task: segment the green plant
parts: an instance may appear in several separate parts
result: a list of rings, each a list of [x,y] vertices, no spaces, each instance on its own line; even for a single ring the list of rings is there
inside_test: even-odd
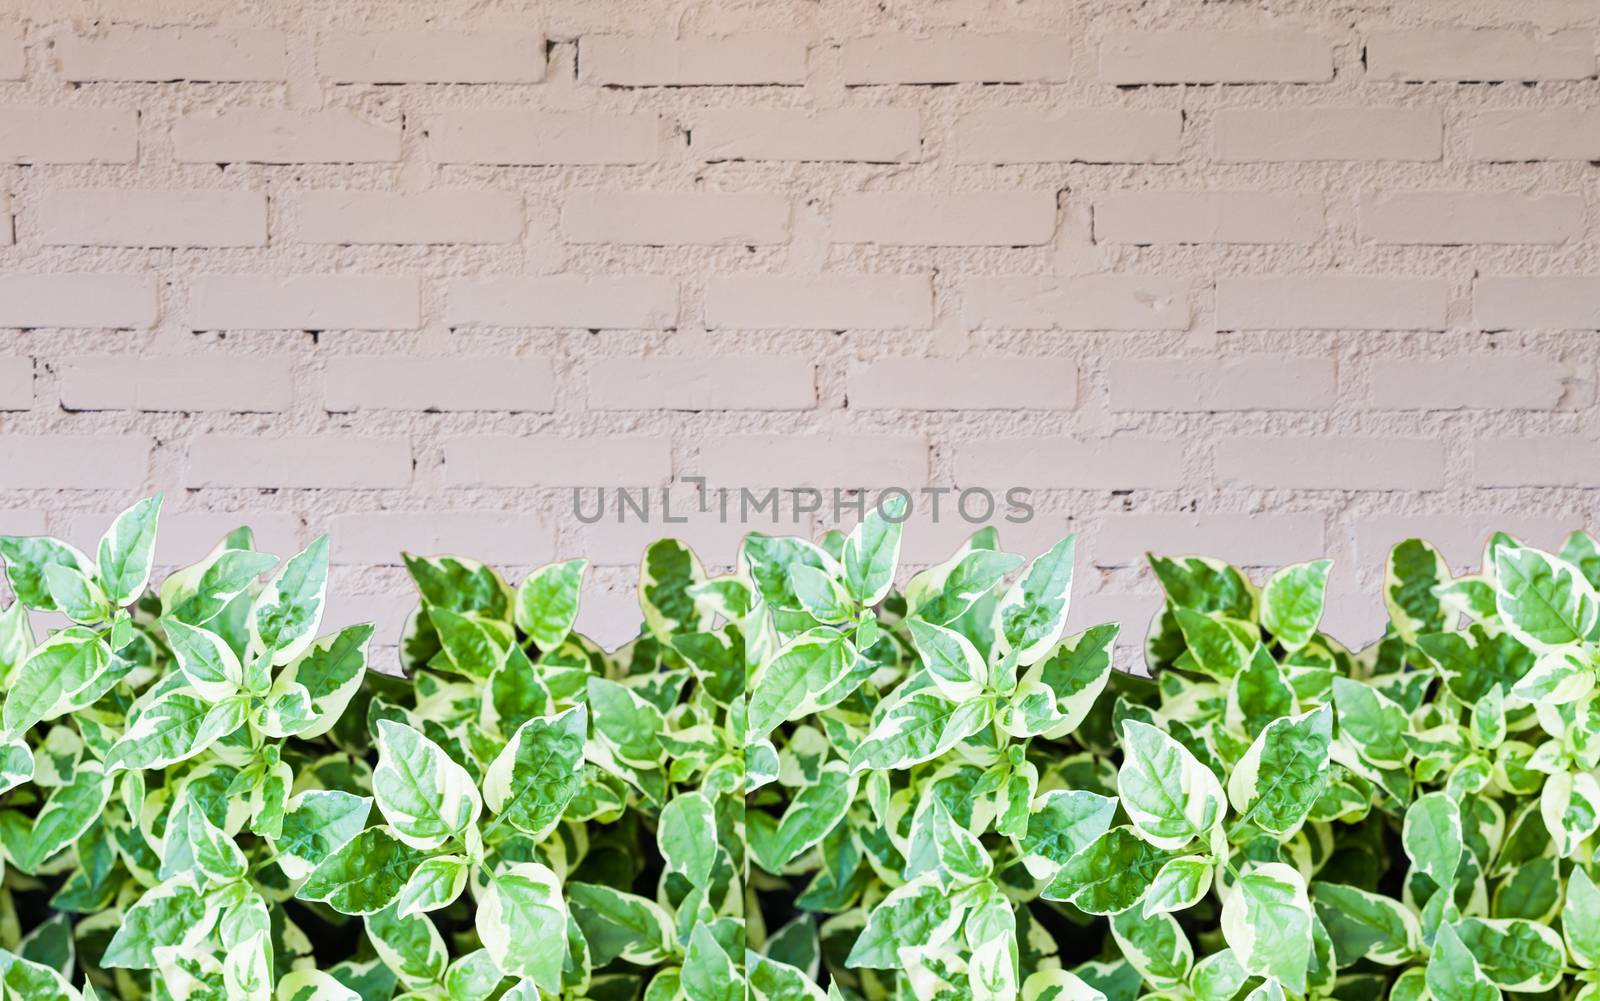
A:
[[[278,567],[241,532],[147,593],[159,497],[121,515],[92,559],[50,539],[0,539],[16,602],[1,615],[0,984],[7,997],[485,1000],[547,996],[598,1001],[1055,1001],[1273,1001],[1287,997],[1365,1001],[1495,1001],[1503,992],[1600,1001],[1600,901],[1593,851],[1600,820],[1600,550],[1580,532],[1555,556],[1494,536],[1480,573],[1454,578],[1437,551],[1413,539],[1393,550],[1383,588],[1391,625],[1381,642],[1353,652],[1320,631],[1329,562],[1288,566],[1260,585],[1214,559],[1151,557],[1167,600],[1144,640],[1153,679],[1113,670],[1116,624],[1066,633],[1075,552],[1070,538],[1031,561],[999,551],[991,529],[895,590],[904,504],[890,501],[851,531],[809,540],[748,535],[733,573],[712,577],[681,542],[656,542],[640,562],[640,636],[610,653],[574,631],[584,561],[542,566],[513,587],[494,569],[462,557],[406,557],[421,600],[400,641],[404,678],[364,670],[368,625],[316,638],[327,581],[326,539]],[[26,610],[63,612],[75,622],[35,645]]]

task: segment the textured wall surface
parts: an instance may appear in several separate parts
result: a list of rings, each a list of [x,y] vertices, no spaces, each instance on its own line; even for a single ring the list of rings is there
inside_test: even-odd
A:
[[[0,13],[0,530],[92,542],[109,514],[144,492],[168,492],[162,562],[193,560],[239,519],[279,550],[334,532],[338,619],[378,617],[388,638],[411,603],[398,549],[472,553],[509,570],[576,553],[596,561],[582,624],[613,642],[635,625],[628,566],[649,537],[679,533],[724,566],[746,528],[814,532],[832,510],[723,522],[715,506],[679,525],[579,521],[572,488],[666,486],[680,514],[698,475],[715,487],[1031,487],[1032,520],[1002,527],[1002,542],[1031,554],[1068,530],[1080,533],[1079,623],[1115,616],[1140,634],[1154,601],[1142,551],[1208,551],[1254,567],[1334,555],[1334,634],[1365,640],[1377,615],[1376,573],[1391,542],[1419,532],[1468,565],[1493,525],[1546,545],[1593,517],[1600,467],[1595,341],[1600,336],[1598,7],[1583,0],[1151,4],[1108,0],[693,3],[558,0],[545,4],[9,0]],[[937,526],[924,504],[906,545],[909,562],[936,561],[969,531],[946,497]]]

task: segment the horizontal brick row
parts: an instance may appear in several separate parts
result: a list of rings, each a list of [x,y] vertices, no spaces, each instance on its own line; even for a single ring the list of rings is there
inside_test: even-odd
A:
[[[26,237],[53,246],[221,248],[269,245],[269,201],[266,192],[230,189],[60,189],[41,192],[35,206],[16,221]],[[1134,189],[1070,195],[1072,202],[1091,205],[1095,241],[1110,244],[1310,244],[1326,234],[1329,208],[1323,195],[1311,191]],[[488,245],[520,242],[528,230],[522,197],[512,191],[459,189],[415,192],[316,190],[286,194],[292,242],[328,245]],[[942,192],[896,191],[843,193],[827,203],[828,238],[835,243],[917,247],[1042,246],[1057,236],[1058,194],[1048,190]],[[1583,238],[1586,201],[1582,193],[1450,190],[1370,190],[1355,205],[1357,235],[1368,243],[1401,245],[1557,245]],[[563,198],[557,226],[562,239],[572,243],[648,246],[785,244],[794,235],[791,201],[762,192],[572,192]],[[0,199],[0,219],[10,218],[9,199]]]
[[[465,108],[420,114],[414,122],[344,108],[304,111],[269,108],[228,108],[183,114],[170,128],[171,157],[181,164],[379,164],[400,162],[407,133],[419,134],[422,156],[440,165],[636,167],[661,162],[675,144],[684,143],[690,157],[712,164],[733,161],[906,163],[923,161],[930,131],[918,110],[896,107],[826,110],[786,108],[705,107],[673,120],[648,111],[626,113]],[[1198,156],[1224,163],[1427,162],[1444,158],[1445,120],[1439,107],[1307,104],[1220,108],[1213,114]],[[1102,106],[1043,111],[1003,107],[965,113],[953,123],[945,155],[956,164],[1101,163],[1175,163],[1182,159],[1186,133],[1193,130],[1181,110]],[[140,111],[104,107],[0,104],[0,164],[130,164],[139,157],[142,145]],[[1586,161],[1600,158],[1600,111],[1572,108],[1484,110],[1467,114],[1458,125],[1469,159],[1487,162]]]
[[[1056,83],[1074,79],[1074,54],[1085,49],[1097,52],[1093,78],[1114,85],[1175,84],[1328,83],[1333,77],[1333,39],[1320,33],[1285,29],[1197,29],[1110,32],[1094,47],[1073,36],[1023,31],[884,33],[837,41],[797,32],[744,31],[727,34],[584,34],[577,41],[580,82],[607,87],[803,85],[815,51],[836,48],[846,86],[977,83]],[[282,82],[288,78],[287,34],[274,29],[117,26],[91,34],[63,33],[53,42],[52,67],[63,79],[82,82]],[[1375,82],[1585,80],[1596,76],[1595,33],[1577,29],[1538,33],[1515,28],[1440,28],[1374,29],[1363,36],[1364,78]],[[324,33],[315,47],[315,71],[332,83],[400,84],[409,83],[515,84],[543,82],[547,67],[545,38],[507,25],[489,31],[405,30]],[[11,62],[0,62],[0,77],[20,76],[20,40],[0,37],[0,53],[9,42]]]
[[[1439,491],[1447,486],[1446,445],[1435,437],[1281,434],[1195,440],[1130,434],[1104,437],[1069,436],[989,438],[952,444],[955,486],[1089,491],[1176,490],[1196,481],[1255,490],[1314,491]],[[442,444],[444,484],[450,488],[658,487],[676,476],[703,476],[717,487],[914,487],[930,484],[930,444],[925,438],[894,434],[821,432],[803,435],[745,433],[693,437],[691,454],[674,466],[672,438],[664,435],[498,436],[445,437]],[[186,461],[181,486],[196,488],[409,489],[418,460],[410,436],[354,436],[343,433],[281,435],[207,433],[161,447],[182,449]],[[145,435],[7,434],[0,443],[0,489],[129,489],[147,483],[155,440]],[[1543,437],[1485,437],[1473,443],[1471,468],[1456,475],[1475,487],[1600,487],[1600,441],[1551,434]]]
[[[1328,410],[1343,400],[1373,411],[1570,411],[1595,402],[1595,364],[1531,354],[1483,353],[1439,359],[1376,358],[1367,375],[1340,373],[1333,358],[1255,354],[1218,360],[1188,357],[1112,359],[1105,375],[1110,410],[1131,413],[1231,413]],[[71,355],[44,361],[56,380],[61,408],[71,411],[283,412],[297,402],[295,363],[285,355],[205,355]],[[562,378],[553,359],[456,356],[404,357],[337,355],[322,360],[319,374],[302,380],[299,392],[328,411],[544,412],[555,411]],[[731,354],[592,358],[585,377],[565,380],[583,387],[588,409],[637,411],[806,410],[819,407],[816,364],[796,355]],[[851,410],[1074,410],[1083,394],[1079,362],[1068,359],[992,356],[954,358],[889,357],[847,366],[843,405]],[[35,391],[37,364],[30,356],[0,355],[0,410],[27,411],[42,403]]]
[[[225,275],[194,276],[184,302],[186,326],[197,330],[416,330],[423,325],[421,278],[393,274]],[[964,278],[959,285],[961,323],[971,330],[1176,331],[1190,328],[1203,289],[1184,279],[1120,274],[1077,276],[993,276]],[[714,275],[705,282],[703,323],[710,329],[834,330],[926,330],[934,324],[934,287],[931,275],[839,273],[796,275],[752,273]],[[1215,327],[1222,330],[1446,330],[1452,282],[1442,278],[1312,274],[1223,276],[1215,279]],[[554,276],[446,280],[445,323],[459,328],[671,329],[683,311],[678,282],[665,275]],[[152,275],[61,272],[40,274],[0,273],[0,328],[149,328],[158,318],[158,282]],[[1471,287],[1472,327],[1488,331],[1515,329],[1600,330],[1600,276],[1478,276]]]

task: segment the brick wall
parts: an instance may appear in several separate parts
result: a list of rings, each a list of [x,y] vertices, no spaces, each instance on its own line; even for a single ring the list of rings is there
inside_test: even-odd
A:
[[[1363,640],[1377,614],[1376,573],[1389,543],[1422,532],[1466,565],[1492,525],[1550,544],[1591,517],[1600,480],[1600,419],[1595,392],[1600,285],[1594,210],[1600,130],[1596,8],[1586,2],[1366,4],[1271,0],[1258,6],[938,2],[668,5],[660,2],[253,4],[238,12],[213,3],[12,3],[0,15],[0,529],[92,542],[110,512],[154,488],[169,493],[162,561],[192,560],[241,517],[280,550],[334,532],[338,619],[379,616],[387,638],[411,601],[395,555],[402,548],[476,554],[511,569],[577,553],[597,561],[584,624],[613,641],[632,624],[629,564],[647,539],[672,531],[726,565],[745,526],[696,513],[686,525],[585,524],[572,515],[573,486],[866,485],[1033,487],[1034,520],[1002,529],[1002,542],[1034,552],[1068,530],[1080,533],[1079,621],[1118,616],[1140,634],[1152,603],[1143,550],[1209,551],[1255,567],[1333,554],[1336,632]],[[967,531],[948,516],[912,529],[907,559],[936,560]]]

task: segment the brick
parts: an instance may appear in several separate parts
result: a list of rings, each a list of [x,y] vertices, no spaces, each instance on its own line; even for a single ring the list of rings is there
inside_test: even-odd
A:
[[[299,550],[299,519],[291,514],[279,511],[214,512],[168,510],[174,499],[169,497],[161,513],[155,560],[159,567],[182,567],[201,561],[230,532],[242,526],[251,527],[255,547],[260,551],[277,555],[285,559]],[[64,539],[86,552],[93,553],[100,537],[118,513],[115,508],[73,516]]]
[[[840,49],[845,85],[1064,82],[1071,78],[1072,39],[1066,36],[1027,32],[976,32],[964,30],[939,32],[928,35],[880,34],[846,41]]]
[[[219,82],[286,81],[287,65],[284,33],[270,29],[232,29],[173,26],[169,27],[112,27],[91,35],[62,34],[56,37],[50,56],[63,80],[74,81],[170,82],[179,81]]]
[[[1582,515],[1540,516],[1513,509],[1461,514],[1430,513],[1423,515],[1374,515],[1357,522],[1354,529],[1356,559],[1363,569],[1381,573],[1394,546],[1407,539],[1420,538],[1434,546],[1454,570],[1467,573],[1481,567],[1484,550],[1490,537],[1497,531],[1504,531],[1528,544],[1556,551],[1568,533],[1582,524]]]
[[[95,327],[137,329],[155,325],[158,310],[156,285],[153,277],[131,274],[58,273],[54,274],[0,274],[0,327],[27,328],[70,328]]]
[[[1322,196],[1312,191],[1183,191],[1129,190],[1104,193],[1093,198],[1093,232],[1096,242],[1139,244],[1303,244],[1316,242],[1325,232],[1325,208]]]
[[[1184,280],[1157,276],[1109,275],[1058,277],[1025,275],[969,278],[963,284],[963,322],[968,329],[1137,330],[1184,330],[1189,326],[1188,282]]]
[[[929,329],[933,321],[933,289],[927,275],[837,274],[806,276],[747,274],[714,276],[707,280],[705,299],[705,325],[715,329]]]
[[[24,78],[26,69],[26,54],[25,41],[22,29],[16,26],[0,27],[0,80],[20,80]]]
[[[1325,515],[1318,513],[1257,512],[1247,513],[1109,513],[1089,539],[1093,565],[1101,567],[1145,566],[1148,552],[1163,556],[1206,554],[1243,567],[1278,567],[1325,556]]]
[[[973,534],[987,524],[995,528],[1003,551],[1031,557],[1045,552],[1079,527],[1070,517],[1037,511],[1037,499],[1023,493],[1008,499],[1005,493],[981,487],[964,488],[932,488],[912,496],[912,512],[903,525],[903,541],[897,580],[903,584],[914,572],[912,568],[931,566],[948,560]],[[842,519],[831,519],[831,498],[821,514],[825,525],[847,531],[855,526],[854,510],[847,511]],[[1076,550],[1076,569],[1083,572],[1085,565],[1081,547]],[[866,502],[876,503],[876,495]]]
[[[1368,80],[1465,82],[1575,80],[1592,78],[1596,71],[1595,37],[1592,31],[1572,30],[1539,33],[1507,28],[1430,28],[1374,32],[1365,43],[1366,76]]]
[[[833,201],[831,213],[831,236],[835,242],[914,246],[1029,246],[1049,243],[1054,237],[1056,218],[1056,195],[1054,191],[998,191],[965,193],[876,192],[839,194]]]
[[[661,142],[661,124],[657,115],[645,113],[618,115],[546,111],[496,110],[488,111],[453,111],[433,116],[427,127],[427,150],[434,162],[497,165],[622,165],[651,163],[658,159]]]
[[[1217,360],[1201,358],[1122,359],[1110,362],[1110,406],[1113,411],[1220,412],[1259,410],[1317,410],[1330,408],[1337,402],[1336,365],[1332,358],[1302,358],[1264,355]]]
[[[1473,314],[1476,327],[1481,330],[1536,329],[1569,330],[1600,330],[1600,276],[1479,276],[1473,283]]]
[[[791,207],[787,199],[757,192],[570,192],[563,202],[560,221],[563,238],[572,243],[615,243],[663,246],[686,244],[703,245],[760,245],[785,243],[790,239]]]
[[[1381,639],[1386,633],[1389,623],[1389,617],[1377,587],[1368,588],[1361,591],[1347,591],[1332,585],[1326,599],[1319,630],[1344,644],[1351,650],[1360,650]],[[1341,576],[1341,568],[1336,564],[1333,571],[1334,578]]]
[[[648,436],[607,436],[590,434],[574,438],[511,436],[477,435],[444,441],[444,467],[446,484],[451,487],[599,487],[654,486],[663,484],[672,476],[672,445],[668,438]]]
[[[0,163],[28,164],[133,163],[138,153],[139,112],[110,108],[20,107],[0,107]]]
[[[1473,159],[1492,162],[1589,161],[1600,159],[1600,111],[1567,108],[1544,110],[1492,110],[1479,112],[1467,119],[1465,127],[1469,138],[1470,155]]]
[[[816,372],[810,361],[796,357],[727,354],[710,357],[589,358],[588,404],[591,409],[618,410],[804,410],[816,407]]]
[[[694,35],[594,34],[581,36],[578,45],[579,80],[584,83],[615,87],[734,85],[798,85],[806,82],[808,35],[789,32],[744,32],[725,35]]]
[[[377,122],[349,110],[295,111],[271,109],[243,109],[185,115],[177,121],[172,130],[174,157],[179,163],[252,163],[275,164],[314,163],[371,163],[399,161],[401,149],[400,126]]]
[[[337,515],[329,519],[327,529],[333,541],[330,559],[336,565],[396,566],[402,563],[401,554],[434,555],[452,554],[466,556],[501,567],[542,565],[556,558],[556,535],[554,526],[539,514],[507,511],[475,511],[431,510],[427,511],[372,511]]]
[[[402,276],[343,274],[281,277],[265,275],[206,275],[193,278],[189,301],[189,324],[196,330],[409,330],[421,327],[420,287],[416,279]]]
[[[34,359],[24,356],[0,356],[0,410],[13,411],[25,411],[32,408],[34,401]]]
[[[1385,244],[1454,245],[1485,244],[1559,244],[1581,236],[1585,227],[1585,203],[1582,194],[1529,194],[1518,192],[1412,191],[1368,193],[1358,201],[1358,228],[1363,239]]]
[[[1371,404],[1375,409],[1402,410],[1543,410],[1568,409],[1587,404],[1593,397],[1595,372],[1591,361],[1581,367],[1555,359],[1531,355],[1480,354],[1438,359],[1373,359]]]
[[[447,31],[430,28],[426,30],[359,32],[338,31],[323,37],[316,52],[317,71],[335,83],[403,84],[408,83],[538,83],[545,79],[546,51],[542,34],[501,28],[490,31]]]
[[[1407,278],[1325,274],[1301,276],[1234,276],[1217,278],[1217,324],[1219,329],[1238,330],[1270,329],[1445,330],[1449,283],[1443,279]]]
[[[1334,107],[1299,107],[1291,108],[1228,108],[1217,111],[1214,120],[1214,156],[1225,162],[1360,161],[1370,160],[1435,161],[1442,157],[1443,124],[1440,112],[1436,108]]]
[[[371,410],[457,411],[553,411],[556,385],[555,369],[547,359],[517,358],[336,356],[325,359],[323,381],[325,407],[332,412]]]
[[[921,122],[917,111],[899,108],[880,108],[813,112],[797,109],[720,108],[703,110],[695,117],[690,134],[690,152],[706,162],[737,160],[798,161],[806,162],[847,161],[889,163],[921,160]]]
[[[411,484],[413,464],[410,439],[403,437],[362,437],[328,434],[274,436],[255,435],[199,434],[189,443],[186,486],[193,488],[216,487],[369,489],[404,488]]]
[[[667,329],[676,325],[678,310],[678,286],[671,277],[653,275],[605,276],[566,275],[547,277],[512,277],[451,283],[445,317],[451,327],[480,326],[601,329]]]
[[[851,489],[894,486],[912,490],[929,482],[929,445],[922,437],[888,437],[850,434],[818,433],[796,435],[778,434],[749,434],[708,436],[697,439],[698,456],[689,463],[689,473],[706,477],[709,487],[742,487],[783,490],[795,487]]]
[[[293,370],[288,358],[251,354],[225,355],[141,356],[75,356],[54,363],[62,408],[70,410],[277,412],[289,409],[293,399]]]
[[[0,489],[123,489],[144,487],[147,481],[152,441],[148,436],[107,434],[85,435],[52,434],[33,435],[10,432],[0,436]]]
[[[1177,163],[1184,118],[1177,109],[1148,109],[1094,108],[1049,112],[1014,109],[996,109],[966,114],[956,123],[954,139],[956,162],[966,164],[989,164],[1054,162],[1119,163]]]
[[[817,523],[816,513],[799,513],[786,496],[776,505],[756,506],[767,499],[762,492],[754,491],[746,498],[738,488],[708,487],[702,511],[699,484],[678,484],[662,488],[639,488],[605,493],[603,504],[598,494],[585,493],[579,505],[585,523],[580,524],[571,551],[581,553],[597,567],[630,567],[635,578],[645,549],[659,538],[672,537],[689,546],[709,569],[734,569],[743,537],[750,531],[814,537]]]
[[[493,244],[518,242],[525,230],[522,197],[515,192],[494,190],[448,190],[408,193],[372,191],[302,191],[294,197],[298,236],[302,242],[321,244]]]
[[[372,623],[377,628],[369,649],[368,668],[391,676],[402,676],[401,665],[396,648],[411,614],[418,606],[418,596],[410,586],[403,593],[391,594],[354,593],[342,586],[336,574],[328,590],[328,603],[318,631],[324,634],[338,631],[352,625]]]
[[[1472,480],[1474,485],[1484,487],[1568,487],[1589,488],[1600,486],[1600,444],[1588,438],[1552,435],[1543,437],[1501,438],[1481,438],[1475,441]]]
[[[1123,436],[1106,438],[1075,439],[1052,437],[990,439],[958,443],[955,450],[954,481],[963,486],[983,486],[1000,492],[1015,484],[1037,489],[1110,490],[1179,488],[1184,482],[1184,445],[1178,440]]]
[[[1321,35],[1289,30],[1236,31],[1188,29],[1111,33],[1099,49],[1099,77],[1102,82],[1119,85],[1160,84],[1197,84],[1296,83],[1328,82],[1334,77],[1331,40]]]
[[[183,247],[206,248],[260,246],[267,243],[267,197],[263,192],[232,190],[86,190],[44,192],[36,209],[36,225],[44,244],[134,247]]]
[[[47,534],[47,520],[45,511],[13,508],[0,509],[0,534],[15,536],[19,535],[32,536]]]
[[[642,632],[642,619],[635,586],[631,584],[606,584],[591,578],[585,578],[581,592],[575,630],[597,642],[609,650],[613,650],[637,637]]]
[[[1078,365],[1066,360],[1040,357],[1012,358],[978,356],[957,358],[886,358],[853,366],[848,372],[847,395],[849,409],[936,410],[1072,410],[1078,405]]]
[[[1279,435],[1268,437],[1227,437],[1215,442],[1215,467],[1218,481],[1225,486],[1240,486],[1266,489],[1351,490],[1437,490],[1444,486],[1444,443],[1438,439],[1341,436],[1316,437]]]

